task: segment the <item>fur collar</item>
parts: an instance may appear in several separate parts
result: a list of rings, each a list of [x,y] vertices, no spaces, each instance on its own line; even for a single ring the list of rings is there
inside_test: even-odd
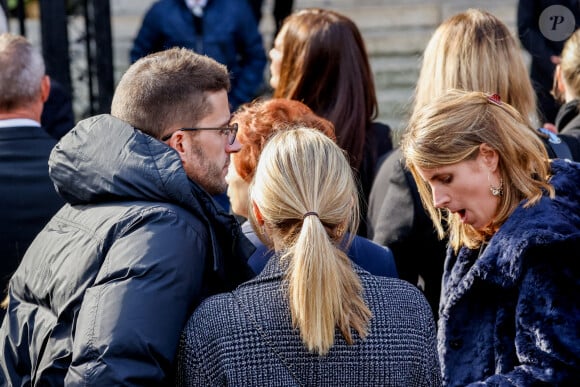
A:
[[[523,260],[528,250],[534,247],[548,245],[566,240],[580,240],[580,164],[561,160],[552,160],[552,174],[551,183],[556,191],[556,197],[552,199],[545,195],[534,207],[524,208],[521,203],[509,218],[492,238],[488,246],[475,263],[472,269],[473,275],[496,283],[501,286],[507,287],[515,285],[522,274]],[[473,259],[473,255],[477,256],[478,251],[471,250],[464,248],[459,252],[458,261],[465,254],[464,260]]]

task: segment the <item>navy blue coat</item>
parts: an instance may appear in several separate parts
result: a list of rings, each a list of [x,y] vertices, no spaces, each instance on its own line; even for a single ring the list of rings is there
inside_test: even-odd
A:
[[[398,278],[395,262],[391,250],[387,247],[381,246],[363,237],[355,236],[347,254],[354,264],[355,263],[372,274],[387,277]],[[275,252],[264,245],[256,235],[249,222],[242,223],[242,229],[245,235],[256,247],[256,251],[252,254],[248,260],[248,264],[256,274],[260,273],[266,265],[270,258],[274,256]]]
[[[556,190],[556,198],[543,197],[537,205],[527,208],[520,205],[500,228],[480,255],[478,250],[461,249],[456,256],[451,250],[445,263],[439,320],[438,347],[445,386],[485,385],[504,386],[532,386],[543,382],[549,385],[574,385],[580,381],[580,270],[580,173],[580,164],[555,159],[552,163],[552,183]]]
[[[261,35],[248,2],[237,0],[208,0],[201,21],[201,33],[196,30],[192,13],[186,5],[184,0],[160,0],[153,4],[146,14],[130,53],[131,63],[151,53],[174,47],[184,47],[208,56],[225,65],[232,76],[232,84],[229,100],[233,111],[242,103],[253,101],[263,83],[266,57]]]
[[[50,153],[56,142],[41,127],[25,126],[23,127],[8,127],[0,128],[0,299],[4,298],[10,276],[13,274],[33,239],[42,229],[54,214],[64,205],[64,201],[57,193],[52,182],[49,177],[48,160]],[[4,314],[4,310],[0,308],[0,321]]]
[[[254,248],[243,235],[235,218],[219,209],[209,195],[187,177],[177,152],[165,144],[108,115],[102,115],[82,121],[57,144],[50,156],[50,175],[66,204],[51,220],[31,245],[10,282],[8,312],[0,329],[0,385],[73,385],[77,386],[158,385],[168,384],[181,330],[191,312],[205,296],[233,288],[252,276],[246,260]]]

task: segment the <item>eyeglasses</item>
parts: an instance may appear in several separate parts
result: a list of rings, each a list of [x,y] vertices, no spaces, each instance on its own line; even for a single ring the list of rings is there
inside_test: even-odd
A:
[[[192,131],[213,130],[220,131],[220,133],[227,136],[229,146],[232,145],[235,141],[238,129],[238,123],[234,123],[230,126],[221,127],[199,128],[181,128],[161,138],[161,141],[166,141],[172,137],[177,131]]]

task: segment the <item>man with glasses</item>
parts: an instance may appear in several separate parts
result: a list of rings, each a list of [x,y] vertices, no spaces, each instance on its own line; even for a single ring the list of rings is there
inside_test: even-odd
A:
[[[133,64],[122,77],[113,97],[111,115],[99,115],[80,122],[53,150],[49,161],[50,175],[58,191],[67,203],[35,239],[11,281],[8,312],[0,331],[0,385],[171,385],[173,362],[181,331],[189,315],[205,296],[231,289],[252,275],[245,261],[254,248],[243,235],[236,220],[216,205],[211,195],[225,191],[230,154],[241,149],[236,137],[237,125],[231,122],[227,93],[230,86],[227,69],[213,60],[184,49],[175,48],[145,57]]]

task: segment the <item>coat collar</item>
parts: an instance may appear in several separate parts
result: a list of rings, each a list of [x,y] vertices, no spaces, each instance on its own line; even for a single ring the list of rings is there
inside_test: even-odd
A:
[[[288,267],[288,262],[284,262],[280,259],[281,255],[279,252],[275,252],[268,261],[265,266],[263,270],[254,278],[246,283],[241,285],[240,288],[249,285],[273,281],[280,281],[284,278],[286,271]],[[352,267],[356,274],[360,276],[369,273],[363,269],[355,263],[352,263]]]

